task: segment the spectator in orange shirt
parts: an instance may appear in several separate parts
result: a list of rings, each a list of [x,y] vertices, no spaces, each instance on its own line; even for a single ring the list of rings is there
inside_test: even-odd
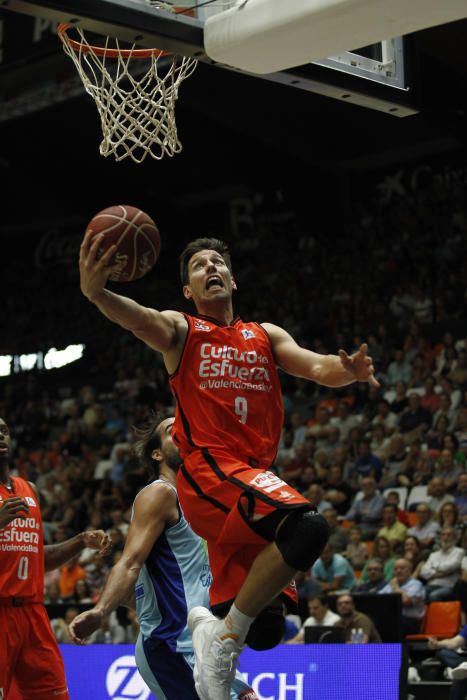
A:
[[[74,594],[75,585],[78,580],[86,578],[86,572],[79,564],[79,555],[77,555],[66,564],[59,568],[59,584],[60,594],[63,599],[71,598]]]

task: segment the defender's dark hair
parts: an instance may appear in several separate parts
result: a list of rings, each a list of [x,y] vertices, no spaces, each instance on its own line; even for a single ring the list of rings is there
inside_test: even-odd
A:
[[[202,238],[198,238],[190,242],[181,253],[180,258],[180,270],[182,285],[186,285],[189,281],[188,266],[190,260],[193,255],[203,250],[214,250],[223,258],[230,272],[232,273],[231,259],[229,250],[227,244],[219,239],[204,237]]]
[[[159,464],[152,458],[152,454],[155,449],[160,449],[162,444],[161,437],[158,428],[163,418],[160,413],[153,413],[146,418],[144,423],[140,426],[133,426],[132,430],[137,440],[134,445],[134,451],[136,455],[143,464],[152,478],[159,478]]]

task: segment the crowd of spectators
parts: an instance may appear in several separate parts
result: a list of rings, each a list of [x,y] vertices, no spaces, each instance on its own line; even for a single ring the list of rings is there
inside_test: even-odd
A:
[[[381,389],[358,383],[334,391],[280,373],[286,413],[281,442],[273,470],[307,496],[330,523],[331,540],[319,560],[298,582],[303,601],[318,595],[401,592],[406,630],[418,629],[427,601],[458,597],[467,613],[467,340],[465,328],[467,218],[465,214],[465,186],[459,181],[451,191],[439,181],[429,180],[407,196],[394,197],[389,204],[376,199],[359,205],[349,228],[353,235],[328,239],[326,235],[308,231],[298,215],[293,226],[269,246],[267,226],[260,227],[254,239],[232,241],[233,264],[240,292],[237,310],[245,319],[276,322],[290,331],[301,345],[326,354],[343,346],[349,353],[367,341]],[[62,297],[57,337],[64,342],[86,342],[84,359],[62,370],[25,372],[0,379],[0,414],[11,427],[14,447],[13,472],[35,482],[41,495],[46,542],[60,542],[86,528],[103,528],[112,534],[113,551],[103,559],[87,550],[76,560],[45,577],[46,600],[51,606],[66,602],[66,611],[53,622],[59,640],[67,642],[66,624],[81,606],[95,602],[109,571],[123,549],[134,497],[148,478],[132,451],[133,429],[151,411],[172,415],[174,407],[161,359],[140,342],[106,320],[80,296],[75,275],[72,293],[63,278],[64,292],[74,299],[65,315]],[[138,285],[118,288],[141,301],[162,308],[180,308],[175,266],[168,276],[161,267]],[[43,306],[47,338],[36,328],[38,347],[55,344],[52,319],[59,300],[50,279],[44,279],[38,304]],[[137,627],[132,612],[108,619],[94,641],[132,641]],[[30,307],[31,323],[25,310],[5,325],[27,335],[41,314]],[[5,352],[22,352],[22,344],[7,333],[1,342]]]

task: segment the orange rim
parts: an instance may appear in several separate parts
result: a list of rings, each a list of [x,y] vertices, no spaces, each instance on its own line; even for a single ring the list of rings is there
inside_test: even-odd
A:
[[[101,47],[84,43],[73,39],[69,37],[67,31],[73,26],[66,23],[62,23],[58,25],[57,31],[60,39],[77,53],[92,53],[100,57],[111,58],[129,58],[140,59],[173,55],[172,52],[158,49],[117,49]]]

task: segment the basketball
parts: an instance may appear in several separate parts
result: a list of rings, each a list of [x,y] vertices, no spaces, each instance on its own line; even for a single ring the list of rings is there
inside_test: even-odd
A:
[[[158,258],[161,244],[159,231],[155,223],[148,214],[138,208],[127,205],[116,205],[105,209],[96,214],[89,222],[86,228],[86,234],[96,235],[103,234],[103,238],[97,252],[99,258],[114,243],[117,247],[112,263],[119,265],[118,270],[113,271],[109,279],[116,282],[126,282],[140,279],[153,268]]]

